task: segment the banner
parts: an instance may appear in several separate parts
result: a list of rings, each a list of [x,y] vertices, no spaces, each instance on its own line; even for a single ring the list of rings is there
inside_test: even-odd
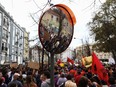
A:
[[[18,63],[13,63],[9,65],[11,66],[9,67],[13,68],[17,68],[18,67]]]
[[[39,63],[37,62],[28,62],[28,67],[34,69],[39,69]]]
[[[82,58],[82,65],[86,67],[87,68],[91,66],[92,64],[92,56],[90,56]]]

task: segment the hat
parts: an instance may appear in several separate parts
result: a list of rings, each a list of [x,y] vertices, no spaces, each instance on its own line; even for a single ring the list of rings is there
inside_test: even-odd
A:
[[[18,73],[14,73],[14,76],[20,76],[20,74]]]
[[[23,74],[22,77],[25,78],[28,76],[25,74]]]
[[[2,77],[2,80],[5,81],[5,79],[6,78]]]

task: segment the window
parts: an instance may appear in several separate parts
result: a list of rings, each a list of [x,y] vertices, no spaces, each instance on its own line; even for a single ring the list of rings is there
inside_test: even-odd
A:
[[[7,51],[7,43],[3,42],[2,43],[2,51]]]
[[[5,37],[6,33],[6,31],[3,27],[3,37]]]
[[[3,24],[6,26],[10,25],[8,23],[8,19],[5,15],[4,17]]]
[[[6,31],[3,27],[3,36],[4,38],[8,38],[8,31]]]
[[[2,50],[4,50],[4,43],[2,43]]]

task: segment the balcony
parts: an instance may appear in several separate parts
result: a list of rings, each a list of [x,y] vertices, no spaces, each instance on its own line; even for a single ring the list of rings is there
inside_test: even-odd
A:
[[[7,52],[8,48],[3,46],[2,47],[2,51]]]
[[[8,35],[7,35],[3,33],[2,38],[7,39],[8,39]]]
[[[6,35],[6,38],[8,38],[8,35]]]
[[[18,45],[18,41],[17,42],[16,40],[15,45]]]
[[[20,47],[23,45],[20,43],[19,46]]]

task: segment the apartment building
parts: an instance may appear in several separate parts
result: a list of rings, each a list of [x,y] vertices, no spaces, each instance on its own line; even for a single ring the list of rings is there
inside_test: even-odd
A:
[[[30,48],[30,52],[29,55],[31,59],[31,61],[35,62],[42,63],[42,55],[44,59],[43,60],[44,64],[48,64],[48,53],[47,55],[45,49],[43,52],[43,48],[40,46],[38,46],[37,44],[35,45]]]
[[[99,59],[103,62],[108,62],[108,60],[112,55],[112,53],[108,52],[97,52],[97,51],[92,49],[92,45],[89,46],[90,48],[91,53],[94,51]],[[84,55],[86,58],[87,54],[87,47],[86,49],[85,45],[81,45],[81,46],[76,47],[75,51],[76,49],[76,58],[79,60],[81,60]]]
[[[65,51],[60,54],[57,54],[57,58],[58,56],[57,60],[60,59],[61,59],[62,62],[67,62],[67,58],[74,59],[75,55],[74,50],[72,50],[69,46]]]
[[[26,31],[25,27],[24,29],[24,59],[22,60],[27,61],[29,60],[29,35],[30,33]]]
[[[18,64],[22,64],[24,57],[24,48],[25,50],[24,45],[24,37],[25,29],[23,28],[15,22],[13,18],[11,17],[9,13],[5,11],[5,9],[1,4],[0,6],[0,64],[2,64],[6,62],[11,62],[9,63],[13,62],[17,62]]]

